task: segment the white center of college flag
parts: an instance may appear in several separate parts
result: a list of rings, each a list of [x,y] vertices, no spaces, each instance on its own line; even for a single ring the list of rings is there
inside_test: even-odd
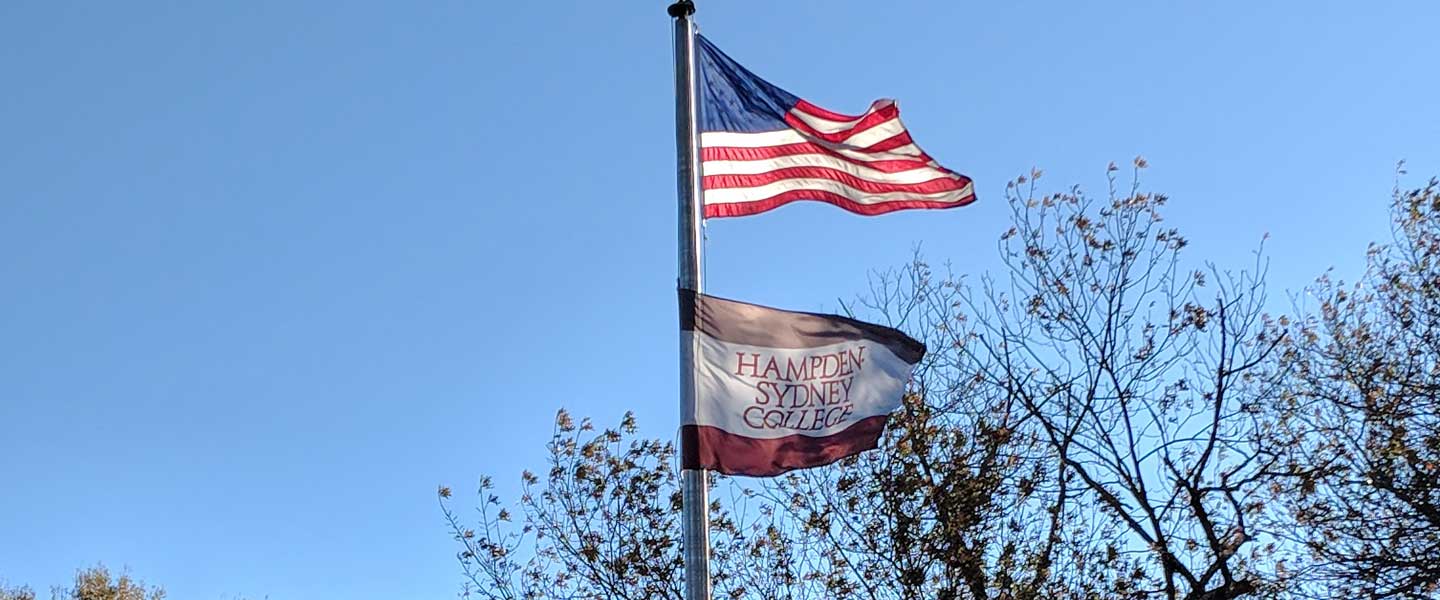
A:
[[[681,289],[681,324],[686,343],[694,343],[695,395],[682,406],[682,468],[709,469],[735,475],[772,476],[792,470],[820,466],[875,447],[891,412],[898,408],[913,368],[926,351],[921,343],[896,330],[839,316],[787,311],[722,299]]]

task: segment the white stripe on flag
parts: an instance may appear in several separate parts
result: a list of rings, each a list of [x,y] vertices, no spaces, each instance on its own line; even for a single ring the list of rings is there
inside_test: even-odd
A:
[[[701,134],[701,147],[760,148],[805,143],[812,143],[835,151],[845,156],[864,161],[897,160],[913,160],[924,155],[913,143],[883,152],[861,151],[847,144],[835,144],[804,135],[792,129],[777,131],[752,133],[706,132]]]
[[[791,167],[816,167],[842,171],[872,182],[892,184],[905,184],[920,183],[937,179],[959,179],[955,175],[930,166],[895,172],[882,171],[824,154],[802,154],[750,161],[735,161],[719,160],[705,161],[703,168],[705,176],[720,175],[754,175]]]
[[[892,201],[947,202],[959,202],[973,196],[973,184],[968,184],[959,190],[929,194],[921,194],[908,192],[873,193],[855,189],[840,182],[824,179],[808,179],[798,178],[783,180],[761,186],[742,188],[708,189],[704,191],[704,203],[709,204],[724,204],[749,202],[767,199],[785,192],[800,190],[817,190],[838,194],[860,204],[877,204]]]
[[[861,130],[840,134],[846,136],[838,143],[855,148],[865,148],[904,133],[906,129],[898,117],[880,122]],[[790,114],[797,115],[797,111],[792,110]]]

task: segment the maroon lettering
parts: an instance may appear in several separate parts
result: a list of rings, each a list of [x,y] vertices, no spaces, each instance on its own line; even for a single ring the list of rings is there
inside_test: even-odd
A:
[[[829,352],[806,354],[789,351],[784,353],[736,352],[735,376],[754,380],[755,392],[750,403],[739,416],[746,426],[757,430],[784,430],[800,432],[813,432],[841,427],[853,419],[852,393],[859,392],[854,387],[854,379],[863,369],[866,359],[866,344],[854,344]]]
[[[787,366],[785,374],[785,380],[790,381],[799,381],[809,378],[809,372],[808,363],[805,357],[801,357],[798,361],[794,358],[787,358]]]
[[[778,379],[780,372],[776,359],[772,356],[767,364],[767,365],[763,374],[758,377],[768,379]],[[771,377],[772,371],[775,375],[775,377]]]
[[[866,346],[862,345],[854,350],[846,350],[846,353],[849,355],[850,361],[854,363],[857,370],[863,368],[864,359],[864,353]]]
[[[758,405],[767,405],[771,403],[770,391],[775,390],[777,397],[777,402],[779,393],[777,384],[766,381],[761,381],[756,384],[756,389],[761,392],[761,395],[754,397],[754,403]]]
[[[757,406],[751,406],[744,410],[742,414],[742,418],[746,425],[754,429],[764,429],[764,422],[763,417],[764,409]]]
[[[741,352],[737,352],[737,367],[734,375],[745,375],[745,370],[748,365],[751,372],[749,376],[759,378],[758,370],[760,354],[756,353],[752,353],[748,356],[752,357],[749,362],[746,361],[746,353]]]

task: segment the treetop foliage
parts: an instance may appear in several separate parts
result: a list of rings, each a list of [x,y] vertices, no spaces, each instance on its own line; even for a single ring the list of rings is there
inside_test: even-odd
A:
[[[967,279],[923,260],[873,274],[870,290],[846,310],[906,330],[930,348],[877,451],[765,481],[711,478],[712,568],[716,598],[1022,600],[1057,599],[1236,600],[1248,598],[1440,598],[1440,233],[1440,199],[1435,185],[1394,195],[1395,240],[1372,249],[1364,280],[1349,286],[1322,278],[1309,292],[1322,300],[1318,311],[1271,315],[1264,251],[1239,270],[1185,258],[1187,239],[1160,216],[1168,198],[1140,189],[1145,160],[1136,158],[1128,178],[1111,164],[1106,195],[1096,198],[1077,188],[1045,194],[1038,170],[1007,185],[1012,225],[998,239],[1002,271]],[[462,518],[449,487],[438,491],[464,577],[463,595],[489,599],[577,598],[683,598],[679,484],[673,443],[639,437],[631,414],[609,430],[559,412],[545,470],[522,474],[522,494],[515,505],[501,501],[488,478],[481,479],[476,518]]]

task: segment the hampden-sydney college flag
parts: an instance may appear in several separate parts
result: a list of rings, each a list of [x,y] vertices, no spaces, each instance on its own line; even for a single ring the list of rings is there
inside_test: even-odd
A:
[[[840,316],[786,311],[680,290],[682,337],[694,347],[695,393],[682,407],[682,467],[751,476],[773,476],[790,470],[820,466],[875,447],[891,412],[898,408],[913,368],[925,354],[924,345],[897,330]]]
[[[798,200],[826,202],[858,214],[875,215],[903,209],[950,208],[970,204],[975,199],[971,179],[942,167],[915,144],[899,117],[898,105],[892,100],[878,100],[862,115],[844,115],[820,108],[760,78],[734,61],[701,35],[696,38],[700,91],[700,143],[704,216],[708,218],[753,215]]]

